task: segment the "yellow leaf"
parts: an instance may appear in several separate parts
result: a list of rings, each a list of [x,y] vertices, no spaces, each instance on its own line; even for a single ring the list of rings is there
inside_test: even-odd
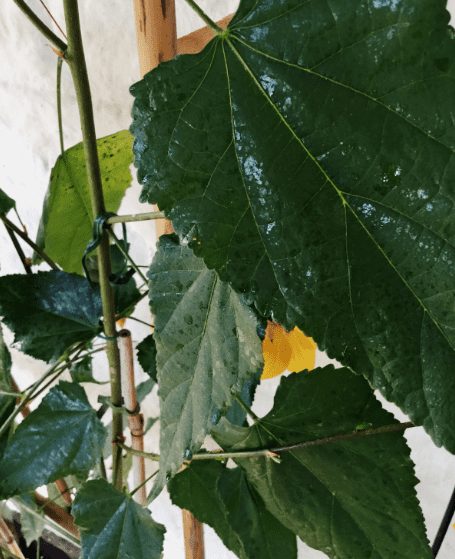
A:
[[[316,345],[312,339],[307,337],[296,327],[292,331],[288,332],[279,324],[269,321],[268,324],[265,337],[263,344],[264,368],[261,380],[272,378],[281,374],[286,370],[293,372],[298,372],[306,369],[310,370],[314,368],[316,351]]]

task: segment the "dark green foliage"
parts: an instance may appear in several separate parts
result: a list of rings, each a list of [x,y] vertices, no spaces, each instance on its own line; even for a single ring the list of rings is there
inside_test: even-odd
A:
[[[82,554],[85,559],[105,559],[109,558],[128,559],[160,559],[162,550],[165,528],[153,521],[148,510],[140,506],[128,496],[119,492],[104,479],[88,481],[78,492],[72,509],[76,524],[80,529],[82,540]]]
[[[295,324],[333,358],[367,377],[370,382],[428,432],[436,443],[455,453],[455,407],[450,403],[455,390],[455,245],[455,177],[453,109],[455,94],[455,45],[444,0],[338,0],[329,4],[316,0],[243,0],[227,34],[216,37],[199,55],[183,56],[161,65],[130,88],[134,98],[132,131],[138,178],[143,185],[141,200],[156,203],[209,266],[238,291],[248,293],[261,313],[290,328]]]
[[[281,452],[279,464],[268,457],[236,459],[272,514],[311,547],[321,550],[333,559],[371,558],[429,559],[433,556],[427,540],[423,516],[418,505],[415,489],[417,483],[409,450],[402,432],[392,432],[344,440],[317,446]],[[355,431],[358,425],[369,423],[375,428],[396,423],[391,413],[383,410],[365,379],[345,369],[336,369],[331,365],[324,368],[283,377],[276,393],[273,409],[250,428],[233,427],[224,418],[211,434],[226,451],[269,449]]]
[[[184,460],[189,459],[199,448],[222,414],[227,412],[233,401],[232,391],[240,391],[262,363],[262,347],[256,332],[257,321],[255,315],[241,300],[228,284],[221,282],[215,272],[207,269],[202,259],[196,258],[188,247],[180,245],[176,235],[160,237],[155,256],[148,275],[150,279],[150,303],[155,322],[154,338],[157,350],[157,364],[161,412],[160,419],[160,471],[149,499],[156,497],[168,479],[177,473]]]
[[[157,382],[156,354],[156,345],[152,334],[143,339],[137,346],[137,356],[139,363],[144,371],[153,379]]]
[[[93,468],[101,456],[106,436],[106,430],[90,405],[82,387],[75,383],[60,381],[59,385],[51,389],[35,411],[26,417],[18,427],[8,444],[0,462],[0,498],[3,499],[30,491],[68,475],[87,472]]]
[[[190,511],[198,520],[213,527],[225,545],[241,559],[274,559],[281,557],[292,559],[297,557],[296,536],[281,524],[266,508],[261,498],[240,468],[230,469],[213,460],[194,462],[170,481],[168,487],[173,504]]]
[[[4,191],[0,189],[0,214],[5,214],[11,209],[16,206],[15,205],[15,201],[8,196]]]
[[[28,275],[8,275],[0,278],[0,315],[4,316],[3,321],[15,334],[15,342],[21,351],[38,359],[50,362],[59,358],[69,346],[77,342],[89,341],[100,330],[99,321],[102,314],[101,300],[98,292],[93,291],[87,280],[80,276],[60,271],[51,271]]]

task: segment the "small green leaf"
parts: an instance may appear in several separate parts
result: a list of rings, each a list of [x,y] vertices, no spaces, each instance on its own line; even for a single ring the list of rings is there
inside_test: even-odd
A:
[[[333,559],[372,558],[431,559],[432,553],[427,540],[423,516],[416,495],[415,486],[417,482],[409,450],[402,432],[391,432],[342,440],[328,444],[280,452],[280,464],[267,457],[236,459],[272,514],[310,546],[323,552]],[[375,427],[397,423],[392,414],[383,410],[365,379],[345,369],[336,369],[331,365],[324,368],[283,377],[277,390],[272,410],[249,428],[234,427],[223,419],[211,435],[227,451],[249,450],[279,447],[323,438],[342,433],[352,433],[359,424],[370,423]]]
[[[31,497],[27,494],[23,494],[17,501],[19,505],[22,500],[26,502],[27,507],[20,507],[21,513],[20,521],[21,523],[21,532],[25,539],[27,547],[30,546],[33,541],[37,541],[41,536],[45,526],[45,517],[44,513]]]
[[[137,356],[139,363],[144,371],[152,378],[157,382],[156,354],[156,346],[152,333],[144,339],[137,345]]]
[[[8,196],[1,188],[0,191],[0,214],[5,214],[16,205],[15,201]]]
[[[98,381],[93,377],[92,362],[92,358],[87,355],[80,361],[72,365],[69,370],[73,382],[80,383],[86,382],[100,384],[104,384],[109,381],[103,382]]]
[[[67,272],[82,273],[81,259],[85,249],[92,236],[93,220],[83,145],[80,143],[65,151],[65,160],[60,155],[51,173],[50,181],[43,207],[43,211],[38,231],[37,244],[56,262]],[[128,131],[123,131],[97,140],[98,152],[106,207],[108,211],[116,212],[125,193],[131,182],[131,175],[129,168],[132,162],[132,137]],[[35,254],[34,263],[40,262]]]
[[[164,526],[154,522],[150,515],[150,511],[142,507],[126,495],[119,492],[103,478],[86,482],[77,493],[72,510],[76,524],[80,529],[82,544],[82,554],[85,559],[160,559],[162,551],[165,530]]]
[[[160,236],[156,253],[148,274],[150,278],[150,307],[155,320],[154,338],[156,342],[160,405],[160,470],[148,499],[152,499],[157,496],[166,482],[178,471],[184,460],[189,459],[200,447],[222,414],[227,412],[233,401],[232,391],[240,391],[262,363],[262,347],[256,332],[257,321],[255,315],[242,301],[229,285],[221,282],[215,272],[207,269],[202,259],[196,258],[188,247],[180,246],[176,235]]]
[[[15,342],[21,351],[38,359],[50,362],[60,357],[69,346],[77,342],[89,341],[100,330],[99,321],[102,314],[101,298],[98,292],[93,291],[86,279],[80,276],[60,271],[51,271],[28,275],[8,275],[0,278],[0,313],[4,318],[3,322],[15,333]]]
[[[35,410],[20,423],[8,444],[0,463],[0,498],[4,499],[33,490],[40,486],[54,481],[65,476],[88,471],[94,467],[102,452],[106,436],[106,430],[89,403],[86,395],[81,385],[60,381],[58,386],[52,388]]]
[[[295,535],[281,524],[266,508],[261,498],[240,468],[229,469],[218,462],[207,460],[192,463],[169,482],[168,487],[173,504],[190,511],[198,520],[211,526],[226,546],[242,559],[276,559],[283,556],[287,559],[297,558],[297,547]]]

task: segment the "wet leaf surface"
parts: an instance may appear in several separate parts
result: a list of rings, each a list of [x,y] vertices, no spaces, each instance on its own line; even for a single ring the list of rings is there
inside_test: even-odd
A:
[[[134,96],[133,125],[135,163],[143,188],[141,200],[159,204],[179,234],[185,235],[198,256],[236,289],[252,298],[260,312],[290,330],[295,324],[333,358],[360,373],[431,435],[435,443],[455,453],[455,409],[449,401],[455,390],[455,269],[455,190],[455,131],[452,118],[455,93],[455,44],[444,0],[354,0],[325,3],[315,0],[242,0],[227,35],[215,38],[199,55],[181,56],[156,68],[130,89]]]
[[[414,487],[418,483],[403,432],[389,432],[339,441],[280,453],[280,464],[265,456],[235,460],[245,473],[247,479],[256,489],[271,513],[310,546],[323,552],[333,559],[371,558],[429,559],[433,556],[427,540],[423,516]],[[336,369],[330,366],[283,377],[276,393],[273,409],[249,428],[233,427],[223,418],[211,434],[225,451],[268,449],[320,439],[342,433],[353,433],[360,423],[378,427],[397,423],[389,412],[383,410],[365,379],[345,369]]]
[[[4,316],[3,321],[14,333],[16,347],[25,353],[39,359],[50,362],[59,358],[69,346],[77,342],[89,341],[100,330],[99,321],[102,314],[102,306],[99,292],[93,290],[87,280],[80,276],[60,271],[51,271],[28,275],[8,275],[0,278],[0,315]]]
[[[227,412],[234,400],[232,391],[241,392],[244,385],[254,374],[262,363],[261,344],[256,332],[257,322],[256,316],[242,301],[229,285],[220,281],[215,272],[207,269],[202,259],[195,257],[189,248],[180,245],[176,236],[161,236],[148,276],[150,280],[150,304],[155,323],[154,337],[157,351],[158,393],[160,400],[160,471],[148,500],[155,498],[169,479],[178,472],[182,464],[196,452],[221,416]]]
[[[98,418],[96,412],[90,405],[83,388],[79,384],[60,381],[59,385],[52,388],[36,409],[21,422],[7,446],[0,462],[0,498],[4,499],[30,491],[68,475],[86,472],[93,468],[101,456],[106,437],[106,429]]]

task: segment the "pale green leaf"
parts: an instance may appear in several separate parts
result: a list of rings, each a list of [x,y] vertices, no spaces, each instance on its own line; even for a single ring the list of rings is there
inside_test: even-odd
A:
[[[81,259],[85,249],[92,236],[93,217],[84,151],[82,142],[65,151],[65,157],[59,156],[51,174],[48,190],[45,199],[36,243],[56,262],[67,272],[82,273]],[[132,137],[128,131],[122,131],[97,140],[97,144],[105,203],[107,211],[116,212],[132,178],[129,169],[133,159],[132,150]],[[40,260],[35,254],[35,264]]]

